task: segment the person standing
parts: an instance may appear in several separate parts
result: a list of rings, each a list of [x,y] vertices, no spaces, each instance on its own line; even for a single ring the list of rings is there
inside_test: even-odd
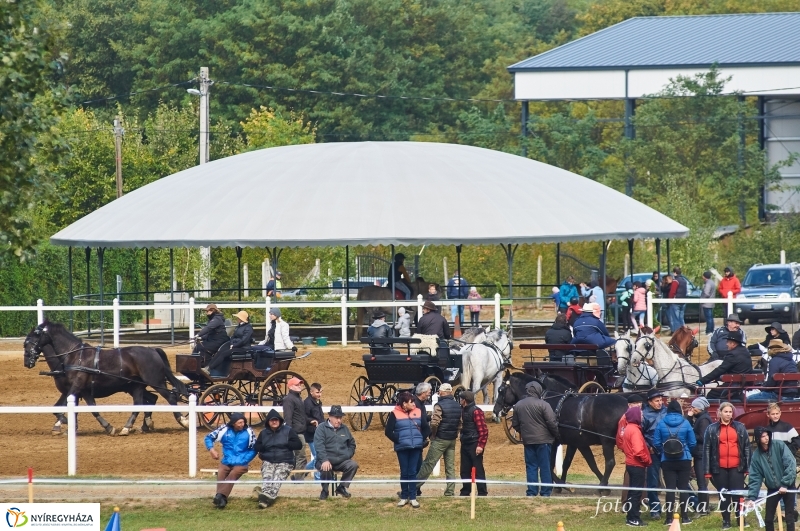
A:
[[[441,300],[441,296],[437,289],[437,285],[431,282],[428,286],[428,292],[426,295],[425,299],[432,302],[438,302]]]
[[[711,302],[702,302],[700,306],[702,308],[706,324],[705,329],[705,334],[708,335],[713,333],[714,329],[714,318],[713,316],[715,304]],[[716,291],[716,283],[711,279],[712,275],[710,271],[706,271],[703,273],[704,283],[700,297],[702,299],[709,299],[714,298]]]
[[[418,464],[421,459],[422,450],[426,439],[429,433],[429,428],[425,414],[415,405],[414,396],[409,392],[405,391],[398,394],[396,408],[389,414],[385,428],[385,434],[394,444],[394,450],[397,454],[400,470],[401,491],[400,500],[396,506],[402,507],[410,503],[413,508],[419,508],[421,504],[416,500],[417,490],[415,481],[419,469]]]
[[[229,422],[206,435],[204,443],[212,459],[220,461],[217,474],[218,480],[213,504],[221,510],[226,506],[235,481],[248,471],[248,466],[256,454],[255,446],[256,436],[252,428],[248,426],[244,415],[235,411],[230,416]],[[214,447],[215,441],[222,445],[223,455],[222,460]]]
[[[692,452],[696,445],[696,438],[691,425],[683,416],[681,406],[678,401],[671,401],[667,407],[667,413],[659,423],[654,433],[653,439],[655,448],[660,457],[666,492],[666,509],[665,526],[672,522],[674,513],[681,513],[681,524],[690,524],[691,520],[688,515],[689,481],[691,473]],[[675,489],[680,489],[679,505],[675,505]]]
[[[750,445],[747,431],[744,425],[733,419],[733,405],[729,402],[721,402],[718,409],[718,421],[709,425],[705,433],[703,451],[704,474],[719,492],[723,489],[732,490],[742,490],[744,486],[744,477],[748,469],[750,461]],[[720,508],[722,515],[723,529],[731,529],[731,512],[736,510],[739,500],[729,496],[720,495]]]
[[[477,484],[477,496],[488,496],[487,484],[482,481],[486,479],[483,463],[484,452],[488,439],[489,432],[485,420],[485,413],[475,405],[474,393],[470,391],[463,391],[460,396],[462,427],[460,438],[461,442],[460,453],[460,474],[462,481],[462,486],[460,490],[460,496],[469,496],[471,489],[471,480],[472,468],[475,468]]]
[[[602,289],[596,281],[591,281],[589,285],[582,283],[580,284],[581,288],[581,293],[586,300],[591,303],[592,302],[598,304],[600,311],[599,319],[603,321],[605,314],[605,297]],[[591,300],[593,296],[595,300]]]
[[[322,388],[321,384],[316,382],[311,384],[309,394],[303,401],[307,420],[307,425],[304,437],[311,453],[312,459],[306,466],[306,470],[315,470],[316,458],[316,449],[314,443],[314,435],[317,427],[324,422],[323,408],[321,400],[322,392]],[[315,481],[320,479],[319,473],[315,471],[314,475]]]
[[[305,407],[301,392],[304,390],[303,381],[296,377],[291,377],[287,383],[288,392],[283,401],[283,410],[286,422],[297,434],[302,443],[302,447],[294,451],[295,459],[295,470],[302,470],[306,468],[307,463],[305,434],[308,423],[308,419],[305,412]],[[298,473],[291,476],[293,481],[302,481],[305,477],[305,473]]]
[[[774,531],[774,520],[779,503],[783,501],[785,508],[785,522],[787,531],[795,531],[795,494],[787,491],[794,490],[797,476],[795,459],[786,444],[779,440],[774,440],[773,433],[766,427],[755,427],[754,436],[757,445],[753,453],[749,468],[748,493],[748,506],[753,507],[755,500],[759,497],[762,483],[766,486],[767,490],[765,521],[766,531]]]
[[[551,445],[559,436],[557,419],[550,405],[542,399],[543,390],[539,382],[534,380],[526,384],[525,388],[528,396],[517,403],[514,407],[512,425],[520,434],[524,447],[524,453],[527,483],[526,496],[535,496],[550,497],[553,487],[547,486],[538,487],[535,483],[552,483],[550,456]]]
[[[460,300],[467,299],[469,292],[469,284],[460,274],[459,270],[455,270],[453,277],[449,281],[447,285],[447,298],[451,300]],[[455,325],[455,316],[458,315],[460,326],[464,325],[464,305],[453,305],[451,317]]]
[[[628,422],[624,413],[618,422],[618,424],[615,439],[616,446],[623,452],[623,439],[624,429]],[[627,397],[628,405],[628,409],[635,408],[641,409],[642,405],[642,397],[639,395],[634,393]],[[639,423],[641,429],[641,420]]]
[[[646,297],[647,291],[640,281],[635,281],[633,284],[634,295],[633,293],[633,306],[632,323],[635,331],[638,333],[639,328],[644,327],[646,323],[647,303],[647,299]]]
[[[470,326],[475,327],[480,327],[480,319],[481,305],[477,304],[469,304],[470,316]],[[467,298],[470,300],[476,300],[481,299],[481,295],[478,292],[476,286],[471,286],[469,294]]]
[[[328,420],[316,428],[314,438],[315,448],[317,452],[316,467],[320,472],[322,488],[319,499],[326,500],[329,494],[329,485],[333,478],[333,471],[342,473],[336,493],[345,498],[350,498],[351,494],[347,490],[359,467],[358,463],[352,459],[356,450],[356,443],[349,429],[343,425],[342,419],[344,415],[340,405],[332,405],[329,412]]]
[[[645,281],[645,289],[651,294],[651,298],[655,299],[659,298],[661,294],[660,287],[660,274],[657,272],[653,272],[652,278]],[[659,318],[662,312],[660,310],[663,309],[663,305],[659,305],[659,310],[654,312],[653,319],[653,323],[654,331],[657,333],[661,325]]]
[[[688,292],[688,284],[686,278],[682,275],[681,268],[677,266],[673,268],[674,278],[673,283],[670,287],[670,298],[677,299],[686,299]],[[684,319],[686,303],[677,303],[672,305],[674,307],[672,315],[678,320],[673,328],[671,325],[671,332],[673,333],[679,328],[685,326],[685,321]]]
[[[723,326],[719,327],[714,331],[709,339],[707,349],[709,355],[710,361],[720,360],[725,358],[729,352],[727,344],[727,338],[730,332],[740,331],[742,335],[742,342],[746,344],[746,336],[745,332],[741,327],[742,322],[737,314],[733,313],[728,315]]]
[[[433,405],[430,423],[430,446],[422,465],[417,475],[417,479],[421,480],[416,487],[418,493],[440,459],[444,457],[446,479],[451,480],[456,479],[455,470],[455,458],[456,442],[461,422],[461,406],[454,400],[451,383],[443,383],[438,390],[439,400]],[[455,488],[455,482],[447,482],[444,496],[454,496]]]
[[[302,447],[302,443],[297,433],[290,427],[285,424],[283,418],[273,408],[267,415],[265,428],[260,433],[255,444],[255,450],[263,461],[261,466],[262,482],[262,487],[258,495],[259,507],[263,509],[267,508],[274,504],[282,484],[290,474],[294,466],[295,461],[294,452]]]
[[[768,403],[766,414],[769,420],[768,427],[772,433],[772,439],[784,442],[789,448],[794,456],[800,449],[800,436],[795,428],[788,422],[781,420],[781,410],[779,404],[775,402]]]
[[[411,337],[411,318],[410,314],[406,311],[404,307],[400,307],[398,310],[398,318],[397,322],[394,326],[394,329],[398,331],[398,337]]]
[[[579,298],[578,290],[576,286],[574,277],[569,275],[559,289],[559,313],[565,313],[567,309],[569,302],[572,298]]]
[[[646,470],[652,463],[652,458],[641,430],[642,410],[638,407],[629,407],[620,422],[625,421],[625,425],[621,433],[621,437],[618,443],[625,455],[626,472],[628,476],[630,489],[625,503],[628,507],[626,518],[626,525],[634,527],[642,527],[648,525],[641,520],[640,511],[642,491],[646,484]]]
[[[268,297],[275,298],[281,298],[282,281],[281,280],[282,274],[279,270],[275,274],[274,278],[270,279],[267,284],[265,288]]]
[[[693,400],[687,414],[688,419],[692,426],[697,443],[692,452],[692,456],[694,460],[694,470],[697,482],[698,498],[698,506],[695,511],[700,517],[710,515],[709,499],[709,495],[703,491],[708,491],[704,470],[705,470],[703,459],[704,438],[707,427],[713,422],[708,412],[709,403],[706,398],[701,396]]]
[[[724,298],[728,298],[728,293],[731,292],[734,299],[741,291],[741,283],[736,276],[734,271],[729,267],[725,267],[723,277],[719,283],[719,291],[723,299]]]
[[[654,388],[647,394],[647,402],[642,408],[642,431],[652,457],[652,463],[646,470],[647,495],[651,518],[658,519],[661,514],[661,506],[658,495],[661,478],[661,462],[654,445],[654,434],[657,426],[666,414],[666,409],[663,405],[664,393]]]
[[[580,298],[576,297],[571,298],[565,314],[567,322],[570,327],[574,327],[575,323],[582,313],[583,310],[581,305],[579,303],[579,299]]]

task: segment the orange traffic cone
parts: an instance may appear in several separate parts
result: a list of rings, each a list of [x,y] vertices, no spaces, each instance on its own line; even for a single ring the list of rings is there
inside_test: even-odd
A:
[[[673,520],[669,527],[668,531],[681,531],[680,520],[680,516],[678,513],[674,513]]]
[[[565,531],[563,522],[561,521],[560,520],[557,524],[557,531]]]
[[[458,314],[457,312],[454,321],[454,326],[453,337],[457,339],[461,337],[462,336],[460,319]]]

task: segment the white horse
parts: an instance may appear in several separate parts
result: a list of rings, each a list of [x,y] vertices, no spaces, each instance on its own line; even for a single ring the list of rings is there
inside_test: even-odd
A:
[[[462,355],[462,373],[461,384],[467,389],[476,392],[493,381],[494,385],[492,403],[496,402],[499,389],[502,384],[503,373],[505,366],[510,360],[513,345],[504,330],[500,329],[491,330],[487,329],[484,342],[466,344],[460,351]],[[485,399],[488,393],[484,393]]]
[[[645,363],[635,367],[629,363],[633,350],[633,343],[630,338],[630,332],[625,335],[617,339],[614,346],[617,354],[618,366],[617,370],[619,375],[626,376],[622,386],[624,392],[649,390],[655,387],[658,382],[658,373],[654,368]]]
[[[684,393],[692,395],[694,390],[679,384],[693,384],[701,377],[709,373],[721,364],[723,360],[710,361],[698,366],[686,361],[671,350],[668,345],[653,335],[642,335],[636,341],[630,359],[630,365],[635,368],[645,364],[650,360],[658,374],[658,384],[663,386],[666,394],[673,398],[678,398]]]

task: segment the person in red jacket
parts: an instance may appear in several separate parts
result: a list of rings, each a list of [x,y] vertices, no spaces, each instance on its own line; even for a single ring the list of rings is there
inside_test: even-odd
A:
[[[728,298],[728,291],[732,292],[734,299],[737,294],[741,292],[741,284],[734,272],[729,266],[724,269],[724,276],[719,283],[718,290],[723,298]]]
[[[630,479],[628,496],[623,508],[626,512],[626,525],[636,527],[648,525],[641,521],[640,510],[642,491],[645,485],[646,468],[652,464],[652,459],[641,429],[642,413],[641,408],[630,407],[625,415],[627,423],[623,431],[622,440],[622,448],[625,455],[626,471]]]
[[[626,416],[624,413],[618,422],[618,425],[615,439],[617,447],[622,451],[623,449],[623,437],[624,429],[627,424]],[[632,394],[627,397],[628,403],[628,408],[641,408],[643,401],[641,395],[636,394]]]

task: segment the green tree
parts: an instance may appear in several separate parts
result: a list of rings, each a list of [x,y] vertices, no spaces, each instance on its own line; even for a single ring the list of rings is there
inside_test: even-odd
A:
[[[260,110],[252,109],[246,121],[241,122],[242,130],[245,135],[248,149],[256,149],[280,146],[314,143],[315,139],[315,129],[311,123],[305,123],[301,118],[295,117],[292,112],[285,118],[277,111],[261,106]]]

